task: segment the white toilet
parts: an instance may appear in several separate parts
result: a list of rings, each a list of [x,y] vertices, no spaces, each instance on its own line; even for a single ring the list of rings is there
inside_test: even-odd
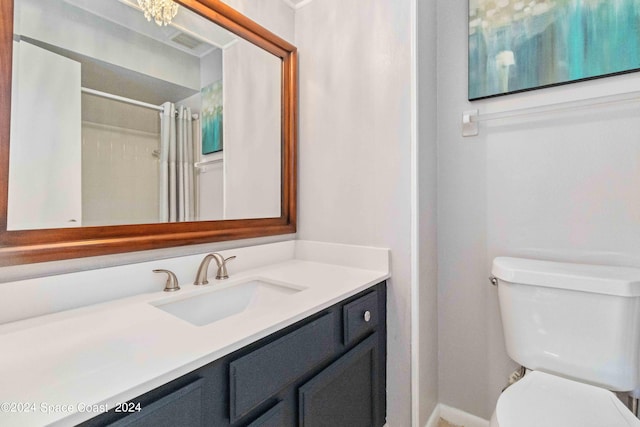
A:
[[[604,266],[562,263],[514,258],[499,257],[493,261],[492,275],[497,279],[499,299],[506,347],[509,357],[531,371],[501,394],[491,421],[491,427],[617,427],[640,426],[640,421],[611,391],[624,392],[640,388],[640,269]]]

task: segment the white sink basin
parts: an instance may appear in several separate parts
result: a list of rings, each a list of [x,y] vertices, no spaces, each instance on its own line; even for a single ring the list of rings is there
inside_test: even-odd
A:
[[[168,302],[152,303],[156,307],[179,318],[198,326],[203,326],[228,317],[257,308],[268,306],[300,291],[299,289],[258,280],[253,280],[223,289],[215,290],[190,297]]]

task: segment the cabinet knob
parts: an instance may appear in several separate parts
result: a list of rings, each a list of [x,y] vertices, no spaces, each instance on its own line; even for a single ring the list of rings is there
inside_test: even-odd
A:
[[[371,312],[367,310],[367,311],[364,312],[364,320],[365,322],[369,322],[371,319]]]

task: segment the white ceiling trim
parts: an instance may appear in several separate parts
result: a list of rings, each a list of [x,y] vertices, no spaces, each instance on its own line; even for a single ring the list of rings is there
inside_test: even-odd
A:
[[[285,4],[294,9],[299,9],[304,6],[305,6],[313,1],[314,0],[282,0]]]

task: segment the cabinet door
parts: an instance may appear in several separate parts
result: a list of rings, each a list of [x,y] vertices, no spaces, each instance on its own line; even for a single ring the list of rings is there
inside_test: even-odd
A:
[[[384,397],[379,381],[378,334],[374,333],[299,389],[299,414],[301,427],[382,427],[380,412],[380,399]]]
[[[203,425],[202,420],[202,403],[203,399],[202,392],[203,380],[199,379],[147,405],[140,404],[141,408],[140,412],[135,412],[107,426],[112,427],[200,427]]]
[[[246,427],[282,427],[285,423],[283,417],[286,410],[285,403],[281,401],[256,420]]]
[[[80,427],[203,427],[206,415],[206,388],[204,379],[191,377],[188,383],[182,382],[178,385],[173,383],[164,385],[126,403],[112,408],[110,411],[79,424]]]

